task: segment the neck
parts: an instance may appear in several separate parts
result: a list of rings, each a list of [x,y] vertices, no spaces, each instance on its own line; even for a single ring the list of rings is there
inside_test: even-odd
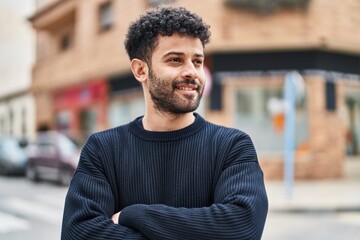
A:
[[[173,114],[160,112],[158,112],[151,114],[145,113],[145,114],[142,121],[143,123],[144,129],[148,130],[149,131],[172,131],[181,129],[186,127],[193,123],[195,119],[195,117],[192,112],[183,114],[176,114],[178,115]]]

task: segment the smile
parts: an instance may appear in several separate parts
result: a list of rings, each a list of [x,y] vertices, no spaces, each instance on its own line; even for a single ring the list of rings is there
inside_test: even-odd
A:
[[[198,85],[190,84],[180,84],[176,86],[177,89],[185,91],[194,91],[198,89]]]
[[[178,87],[179,90],[190,91],[196,90],[196,88],[186,87]]]

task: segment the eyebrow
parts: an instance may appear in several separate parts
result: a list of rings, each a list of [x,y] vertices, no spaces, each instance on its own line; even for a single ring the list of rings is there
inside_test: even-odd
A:
[[[165,58],[171,55],[185,56],[183,55],[186,55],[182,52],[170,51],[172,52],[169,52],[165,54],[164,54],[162,58]],[[201,54],[198,53],[193,56],[198,57],[202,57],[203,59],[204,55],[202,54]]]

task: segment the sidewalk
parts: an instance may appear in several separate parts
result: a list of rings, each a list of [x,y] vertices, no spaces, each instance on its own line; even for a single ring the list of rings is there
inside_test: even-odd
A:
[[[303,181],[295,180],[292,190],[292,194],[290,198],[286,196],[284,181],[267,181],[266,186],[269,202],[269,211],[284,212],[337,212],[360,211],[360,159],[347,159],[346,166],[345,177],[341,179],[331,180],[317,180]]]

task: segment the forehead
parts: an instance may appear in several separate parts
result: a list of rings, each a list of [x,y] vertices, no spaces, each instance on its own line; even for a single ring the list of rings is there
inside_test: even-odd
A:
[[[159,56],[160,57],[169,53],[173,52],[182,53],[188,55],[204,55],[204,49],[201,40],[198,38],[191,37],[187,36],[181,36],[177,34],[173,34],[172,36],[159,36],[157,40],[157,44],[153,51],[153,56]]]

